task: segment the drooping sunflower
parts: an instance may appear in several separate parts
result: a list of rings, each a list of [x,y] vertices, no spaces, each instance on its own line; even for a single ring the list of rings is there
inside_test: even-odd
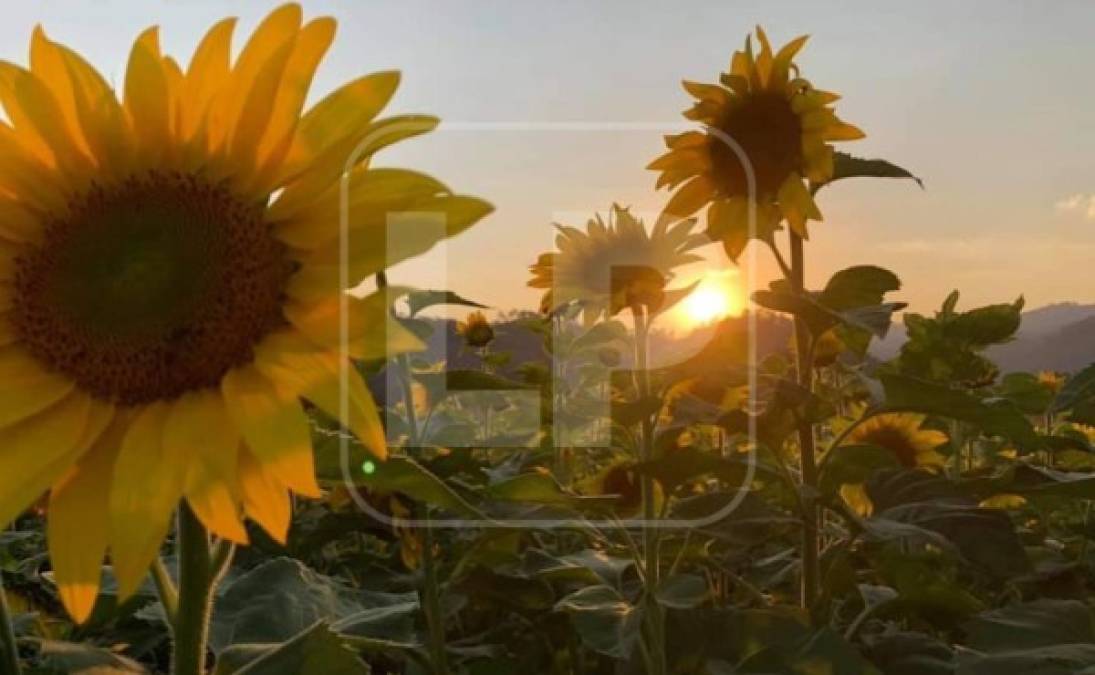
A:
[[[844,441],[844,445],[869,445],[888,450],[899,464],[908,468],[919,468],[934,472],[942,468],[947,460],[937,449],[949,440],[946,434],[938,430],[921,428],[926,417],[913,413],[885,413],[869,419],[852,431]],[[863,485],[856,483],[843,485],[840,492],[847,502],[860,513],[868,514],[873,507]]]
[[[578,492],[587,496],[614,497],[613,512],[624,519],[640,515],[642,507],[642,477],[634,471],[635,462],[628,459],[618,459],[611,462],[594,474],[579,482],[576,486]],[[654,497],[657,509],[664,501],[664,494],[659,484],[654,483]]]
[[[462,321],[457,323],[456,327],[457,333],[463,337],[467,346],[478,349],[485,347],[491,343],[495,336],[493,328],[482,311],[473,311]]]
[[[647,167],[661,172],[656,187],[679,188],[664,210],[675,217],[688,217],[707,205],[707,235],[722,242],[730,258],[736,260],[749,241],[748,217],[750,200],[756,208],[756,237],[770,236],[784,218],[795,233],[807,237],[807,221],[823,219],[805,181],[818,185],[832,178],[834,164],[832,142],[863,138],[861,130],[840,120],[831,106],[840,96],[814,88],[809,81],[801,77],[794,59],[808,37],[797,37],[774,54],[764,30],[757,28],[760,53],[754,54],[750,35],[743,50],[733,54],[729,71],[720,75],[720,85],[684,81],[684,89],[699,101],[683,115],[704,125],[704,129],[665,137],[669,150]],[[755,195],[750,194],[748,174],[755,178]],[[736,150],[743,152],[747,161],[745,165]]]
[[[676,267],[703,259],[690,251],[709,242],[702,234],[694,233],[695,219],[687,219],[671,224],[670,220],[662,219],[648,232],[643,222],[631,214],[629,210],[614,203],[606,220],[599,214],[587,222],[586,232],[566,225],[557,225],[556,252],[543,253],[530,268],[532,276],[528,286],[546,290],[541,302],[541,311],[548,313],[565,304],[580,301],[585,322],[590,325],[604,315],[613,316],[636,303],[653,312],[663,304],[666,287]]]
[[[0,524],[7,523],[46,490],[50,490],[48,533],[51,558],[63,602],[76,620],[86,619],[95,601],[103,558],[108,550],[123,597],[136,589],[170,527],[171,514],[182,499],[211,532],[228,540],[247,541],[242,518],[251,518],[278,540],[285,540],[289,521],[289,494],[318,495],[304,399],[339,420],[381,458],[386,450],[380,419],[366,385],[344,357],[369,358],[418,347],[416,338],[388,321],[386,294],[353,297],[347,288],[473,224],[492,209],[484,201],[455,194],[428,176],[405,170],[369,168],[373,153],[398,140],[431,130],[437,119],[417,115],[376,119],[398,86],[398,72],[366,75],[339,88],[303,112],[313,74],[334,36],[335,20],[321,17],[303,24],[300,6],[289,3],[264,18],[233,61],[231,43],[235,19],[220,21],[205,35],[185,69],[160,50],[157,28],[146,30],[133,44],[120,93],[77,53],[34,30],[29,69],[0,62],[0,100],[11,123],[0,123],[0,366],[5,386],[0,401]],[[400,238],[385,234],[389,213],[441,213],[447,220],[444,236],[403,217]],[[348,377],[348,415],[342,416],[339,376]],[[340,212],[340,180],[345,175],[349,209]],[[346,342],[340,329],[343,305],[348,308]]]

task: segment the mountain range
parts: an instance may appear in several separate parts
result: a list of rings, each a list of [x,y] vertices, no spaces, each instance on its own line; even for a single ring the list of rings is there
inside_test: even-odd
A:
[[[1062,372],[1075,372],[1095,362],[1095,304],[1062,302],[1023,312],[1020,329],[1012,341],[990,348],[986,353],[999,367],[1001,372],[1050,370]],[[897,354],[906,339],[905,327],[897,320],[884,340],[877,340],[872,344],[871,353],[879,359],[888,359]]]

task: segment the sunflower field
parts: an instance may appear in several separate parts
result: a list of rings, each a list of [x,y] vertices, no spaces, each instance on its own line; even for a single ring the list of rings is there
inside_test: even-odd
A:
[[[413,169],[374,166],[374,154],[438,126],[435,116],[388,111],[401,77],[395,70],[362,75],[312,102],[312,77],[335,38],[336,22],[289,3],[272,11],[233,50],[234,18],[212,25],[184,64],[163,51],[156,27],[135,38],[123,76],[113,79],[38,27],[25,65],[0,61],[0,522],[0,675],[171,673],[175,675],[612,675],[1050,675],[1095,672],[1095,365],[1070,372],[1002,372],[987,352],[1015,338],[1024,300],[967,308],[954,291],[932,315],[904,311],[899,275],[869,262],[831,271],[811,254],[811,238],[827,237],[822,208],[831,183],[873,179],[921,190],[921,179],[891,160],[862,158],[843,149],[866,133],[836,115],[840,97],[804,78],[803,36],[778,46],[758,26],[712,82],[685,82],[690,130],[664,137],[665,151],[646,167],[664,208],[651,218],[611,201],[584,223],[556,224],[554,249],[515,265],[543,300],[536,309],[499,315],[455,288],[425,289],[393,269],[485,220],[492,201]],[[697,292],[676,271],[704,259],[729,269],[747,264],[746,251],[769,259],[779,276],[752,293],[745,312],[713,322],[700,345],[685,352],[663,331],[667,317]],[[908,332],[901,349],[883,358],[871,348],[897,323]],[[806,265],[829,280],[810,288]]]

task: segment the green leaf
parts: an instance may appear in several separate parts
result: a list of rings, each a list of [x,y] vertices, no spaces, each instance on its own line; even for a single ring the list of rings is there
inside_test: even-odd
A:
[[[382,492],[400,492],[417,501],[441,508],[463,516],[483,519],[484,515],[467,501],[444,481],[413,459],[403,456],[390,456],[384,461],[375,463],[373,473],[361,473],[354,483]]]
[[[487,306],[471,300],[466,299],[451,291],[439,290],[420,290],[407,293],[406,300],[408,305],[410,316],[414,316],[426,308],[439,305],[459,305],[478,308],[486,308]]]
[[[524,555],[523,568],[528,574],[556,583],[580,583],[590,585],[606,585],[612,587],[620,587],[626,574],[634,567],[634,560],[630,558],[613,557],[602,551],[586,549],[574,554],[559,556],[537,549],[528,549]]]
[[[1095,621],[1090,607],[1081,601],[1041,598],[1030,602],[1008,606],[983,612],[964,624],[963,628],[967,635],[968,646],[979,651],[993,653],[1036,648],[1069,643],[1095,643]]]
[[[225,586],[216,602],[210,633],[210,644],[217,653],[237,643],[265,644],[286,642],[312,626],[318,621],[340,622],[350,632],[363,635],[373,628],[375,638],[414,641],[413,628],[414,611],[418,608],[416,593],[387,594],[357,589],[338,579],[317,573],[298,561],[287,558],[275,558],[251,570]],[[389,610],[385,612],[368,613],[374,610]]]
[[[885,394],[884,410],[917,412],[960,420],[976,425],[987,434],[1001,436],[1011,440],[1024,449],[1030,450],[1040,448],[1043,444],[1030,422],[1012,402],[1005,399],[983,399],[950,387],[905,375],[889,373],[880,375]]]
[[[1079,403],[1090,399],[1095,393],[1095,364],[1091,364],[1068,379],[1052,403],[1052,411],[1057,412],[1071,409]]]
[[[358,657],[354,650],[350,647],[324,623],[318,622],[311,627],[281,644],[273,645],[240,645],[227,650],[218,662],[214,675],[369,675],[371,671]]]
[[[633,470],[640,475],[646,475],[658,481],[666,492],[670,493],[685,482],[706,475],[712,475],[732,486],[739,486],[744,482],[748,474],[749,465],[747,461],[724,458],[710,452],[688,447],[665,456],[634,465]]]
[[[497,375],[477,370],[454,369],[441,372],[431,372],[415,373],[414,378],[427,388],[430,393],[431,401],[438,401],[443,394],[454,394],[463,391],[504,391],[528,389],[534,388],[529,385]]]
[[[819,672],[846,675],[879,675],[877,670],[862,658],[857,649],[829,628],[823,628],[790,645],[769,645],[744,660],[736,671],[742,675],[769,675],[776,673],[791,675],[812,675]]]
[[[917,470],[885,470],[874,475],[864,486],[875,508],[875,516],[868,520],[894,521],[934,533],[953,543],[964,559],[999,578],[1006,578],[1029,572],[1030,566],[1025,550],[1009,517],[1000,510],[980,507],[945,479]]]
[[[899,463],[893,452],[881,447],[869,445],[842,445],[830,451],[822,461],[820,473],[819,488],[823,494],[834,495],[843,484],[862,483],[877,470],[885,468],[896,468]]]
[[[868,657],[884,672],[890,675],[955,675],[956,668],[954,651],[945,643],[924,633],[897,631],[866,638]]]
[[[583,588],[561,599],[555,606],[556,611],[568,613],[575,629],[586,646],[596,652],[618,659],[629,659],[639,637],[640,621],[640,612],[615,589],[605,585],[596,585]]]
[[[662,580],[661,584],[655,592],[655,597],[660,604],[671,609],[686,610],[693,609],[703,604],[710,595],[708,586],[704,578],[693,574],[678,574]]]
[[[1026,650],[1020,650],[984,655],[973,652],[960,653],[958,672],[962,675],[1093,675],[1092,665],[1095,661],[1095,644],[1061,644]]]
[[[124,656],[92,645],[50,640],[38,640],[40,662],[43,667],[65,673],[85,673],[89,675],[120,675],[130,673],[148,673],[142,665]]]
[[[834,154],[834,173],[828,182],[850,178],[863,177],[909,179],[914,180],[923,190],[924,186],[923,181],[904,168],[883,159],[866,159],[853,156],[837,150]]]
[[[1002,396],[1013,402],[1023,412],[1030,415],[1038,415],[1044,413],[1053,400],[1053,396],[1049,389],[1042,385],[1035,375],[1023,372],[1007,373],[1002,379],[1000,385],[1000,392]]]
[[[899,290],[901,286],[900,280],[892,271],[876,266],[865,265],[851,267],[836,272],[830,279],[820,296],[821,303],[827,307],[838,311],[881,304],[886,293]]]

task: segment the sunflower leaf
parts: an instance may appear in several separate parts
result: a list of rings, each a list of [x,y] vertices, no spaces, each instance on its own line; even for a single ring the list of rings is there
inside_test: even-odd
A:
[[[823,186],[837,180],[860,177],[912,179],[924,190],[924,183],[921,179],[905,169],[884,159],[868,159],[856,157],[847,153],[836,151],[834,155],[833,175]]]
[[[408,293],[406,297],[409,312],[412,317],[427,308],[440,305],[458,305],[479,308],[487,308],[487,306],[465,298],[451,291],[445,290],[421,290]]]

